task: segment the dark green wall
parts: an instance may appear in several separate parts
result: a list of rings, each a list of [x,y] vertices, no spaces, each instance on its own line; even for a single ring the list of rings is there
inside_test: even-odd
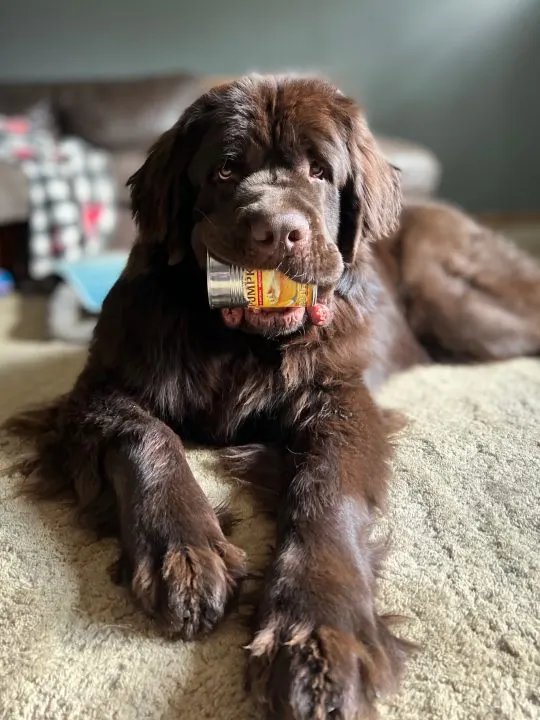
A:
[[[105,0],[90,2],[75,0],[0,0],[0,80],[134,75],[185,69],[211,73],[239,73],[248,70],[306,69],[324,71],[364,103],[376,129],[426,143],[439,155],[445,167],[442,194],[476,211],[503,210],[540,210],[540,3],[536,0],[336,0],[266,0],[216,0],[193,2],[178,0]]]

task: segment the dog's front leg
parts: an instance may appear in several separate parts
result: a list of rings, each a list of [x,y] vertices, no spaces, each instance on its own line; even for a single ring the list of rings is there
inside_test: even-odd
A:
[[[288,412],[292,435],[289,447],[290,476],[278,518],[277,552],[270,571],[258,619],[259,627],[250,646],[249,675],[254,690],[266,705],[270,717],[299,720],[350,719],[370,715],[376,697],[395,685],[405,653],[405,645],[393,636],[374,607],[376,571],[382,552],[369,540],[374,508],[383,502],[387,482],[390,445],[384,419],[361,383],[355,387],[321,394],[310,408],[300,411],[292,405]]]

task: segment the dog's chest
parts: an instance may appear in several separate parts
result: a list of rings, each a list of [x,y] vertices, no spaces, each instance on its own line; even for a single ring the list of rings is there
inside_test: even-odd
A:
[[[186,428],[186,432],[192,439],[207,442],[227,443],[232,441],[250,425],[256,435],[255,428],[269,424],[278,413],[286,395],[279,357],[269,354],[261,356],[242,345],[234,351],[217,345],[212,349],[206,347],[204,352],[185,357],[181,363],[169,362],[160,374],[160,383],[154,386],[152,400],[156,411],[165,421],[179,429]]]

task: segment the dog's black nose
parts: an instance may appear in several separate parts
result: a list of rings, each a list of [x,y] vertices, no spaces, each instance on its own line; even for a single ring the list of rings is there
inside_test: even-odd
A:
[[[299,212],[288,212],[256,218],[251,224],[251,231],[253,239],[258,243],[264,244],[270,246],[275,246],[281,243],[289,249],[293,249],[294,245],[298,244],[302,244],[309,240],[311,234],[309,223],[306,217]]]

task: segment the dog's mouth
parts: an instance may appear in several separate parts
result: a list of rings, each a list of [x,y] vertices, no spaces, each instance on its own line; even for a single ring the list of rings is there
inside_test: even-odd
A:
[[[225,326],[231,329],[241,329],[248,332],[257,333],[270,337],[295,333],[308,323],[315,326],[328,326],[332,319],[332,305],[331,300],[333,293],[329,285],[319,292],[317,300],[317,288],[313,291],[307,289],[307,283],[303,291],[305,300],[315,300],[315,304],[294,304],[277,307],[267,306],[255,307],[251,305],[247,307],[238,306],[218,307],[217,309]],[[199,264],[206,269],[208,276],[208,293],[223,291],[223,287],[219,287],[218,283],[231,283],[230,276],[222,277],[234,265],[223,259],[213,249],[211,254],[204,243],[194,242],[194,248]],[[261,284],[260,290],[263,298],[269,299],[272,285]],[[292,291],[291,300],[299,290],[288,287],[285,296]],[[210,276],[215,284],[211,291]],[[289,283],[297,284],[297,281],[288,280]],[[214,263],[211,267],[208,263]]]
[[[219,311],[225,326],[234,329],[240,328],[270,336],[287,335],[297,331],[308,321],[317,326],[325,326],[331,323],[331,311],[327,300],[310,307],[264,308],[224,308]]]
[[[277,309],[260,308],[227,308],[220,311],[225,325],[231,328],[238,328],[243,325],[252,330],[265,334],[288,334],[296,331],[302,326],[305,320],[306,310],[303,306]]]

